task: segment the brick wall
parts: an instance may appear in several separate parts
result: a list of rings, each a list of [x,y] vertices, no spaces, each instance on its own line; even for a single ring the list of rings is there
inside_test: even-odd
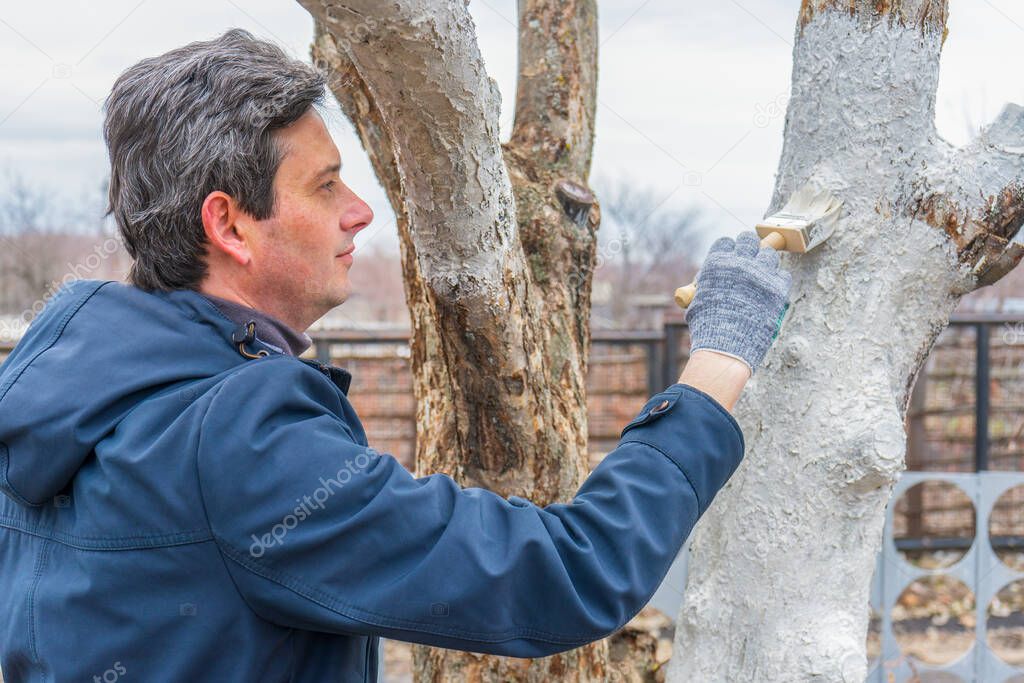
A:
[[[358,344],[337,343],[329,345],[331,362],[350,371],[354,377],[348,396],[362,421],[370,446],[393,455],[409,469],[414,469],[415,413],[408,347],[403,344]],[[591,460],[593,465],[616,445],[622,428],[639,410],[648,397],[646,351],[642,344],[626,345],[595,343],[592,348],[587,382],[588,396],[587,407]]]

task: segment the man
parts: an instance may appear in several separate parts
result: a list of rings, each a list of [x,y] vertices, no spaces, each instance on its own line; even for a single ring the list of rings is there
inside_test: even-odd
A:
[[[107,101],[104,131],[111,159],[110,207],[134,262],[129,284],[85,280],[66,285],[38,316],[0,371],[0,610],[0,662],[6,680],[271,681],[374,681],[378,637],[520,657],[546,656],[607,636],[631,618],[651,597],[688,534],[743,457],[743,435],[729,411],[772,342],[791,282],[773,250],[761,250],[753,233],[717,241],[702,269],[690,318],[694,352],[679,382],[649,400],[571,502],[544,507],[477,488],[462,489],[444,474],[415,479],[390,456],[373,451],[347,398],[348,372],[296,357],[310,345],[304,329],[347,297],[354,236],[372,220],[372,211],[340,180],[340,155],[314,107],[324,93],[322,75],[240,30],[137,63],[118,79]]]

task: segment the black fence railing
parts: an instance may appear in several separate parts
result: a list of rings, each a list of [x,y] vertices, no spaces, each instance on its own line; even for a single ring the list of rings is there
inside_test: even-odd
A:
[[[974,456],[975,472],[989,470],[991,395],[991,330],[993,326],[1024,326],[1024,316],[1014,316],[983,314],[959,314],[951,317],[950,327],[973,327],[975,331],[975,439]]]

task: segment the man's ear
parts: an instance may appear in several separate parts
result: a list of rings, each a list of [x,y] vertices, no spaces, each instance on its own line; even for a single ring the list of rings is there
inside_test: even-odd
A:
[[[221,191],[213,191],[205,199],[201,208],[201,215],[205,233],[212,251],[222,253],[242,265],[247,265],[251,258],[251,250],[248,242],[250,221],[231,196]]]

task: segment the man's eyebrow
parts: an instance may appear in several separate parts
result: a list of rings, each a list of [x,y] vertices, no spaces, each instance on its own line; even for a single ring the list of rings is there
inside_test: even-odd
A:
[[[323,176],[332,174],[340,172],[341,167],[341,163],[336,163],[324,168],[315,175],[313,179],[318,179]]]

